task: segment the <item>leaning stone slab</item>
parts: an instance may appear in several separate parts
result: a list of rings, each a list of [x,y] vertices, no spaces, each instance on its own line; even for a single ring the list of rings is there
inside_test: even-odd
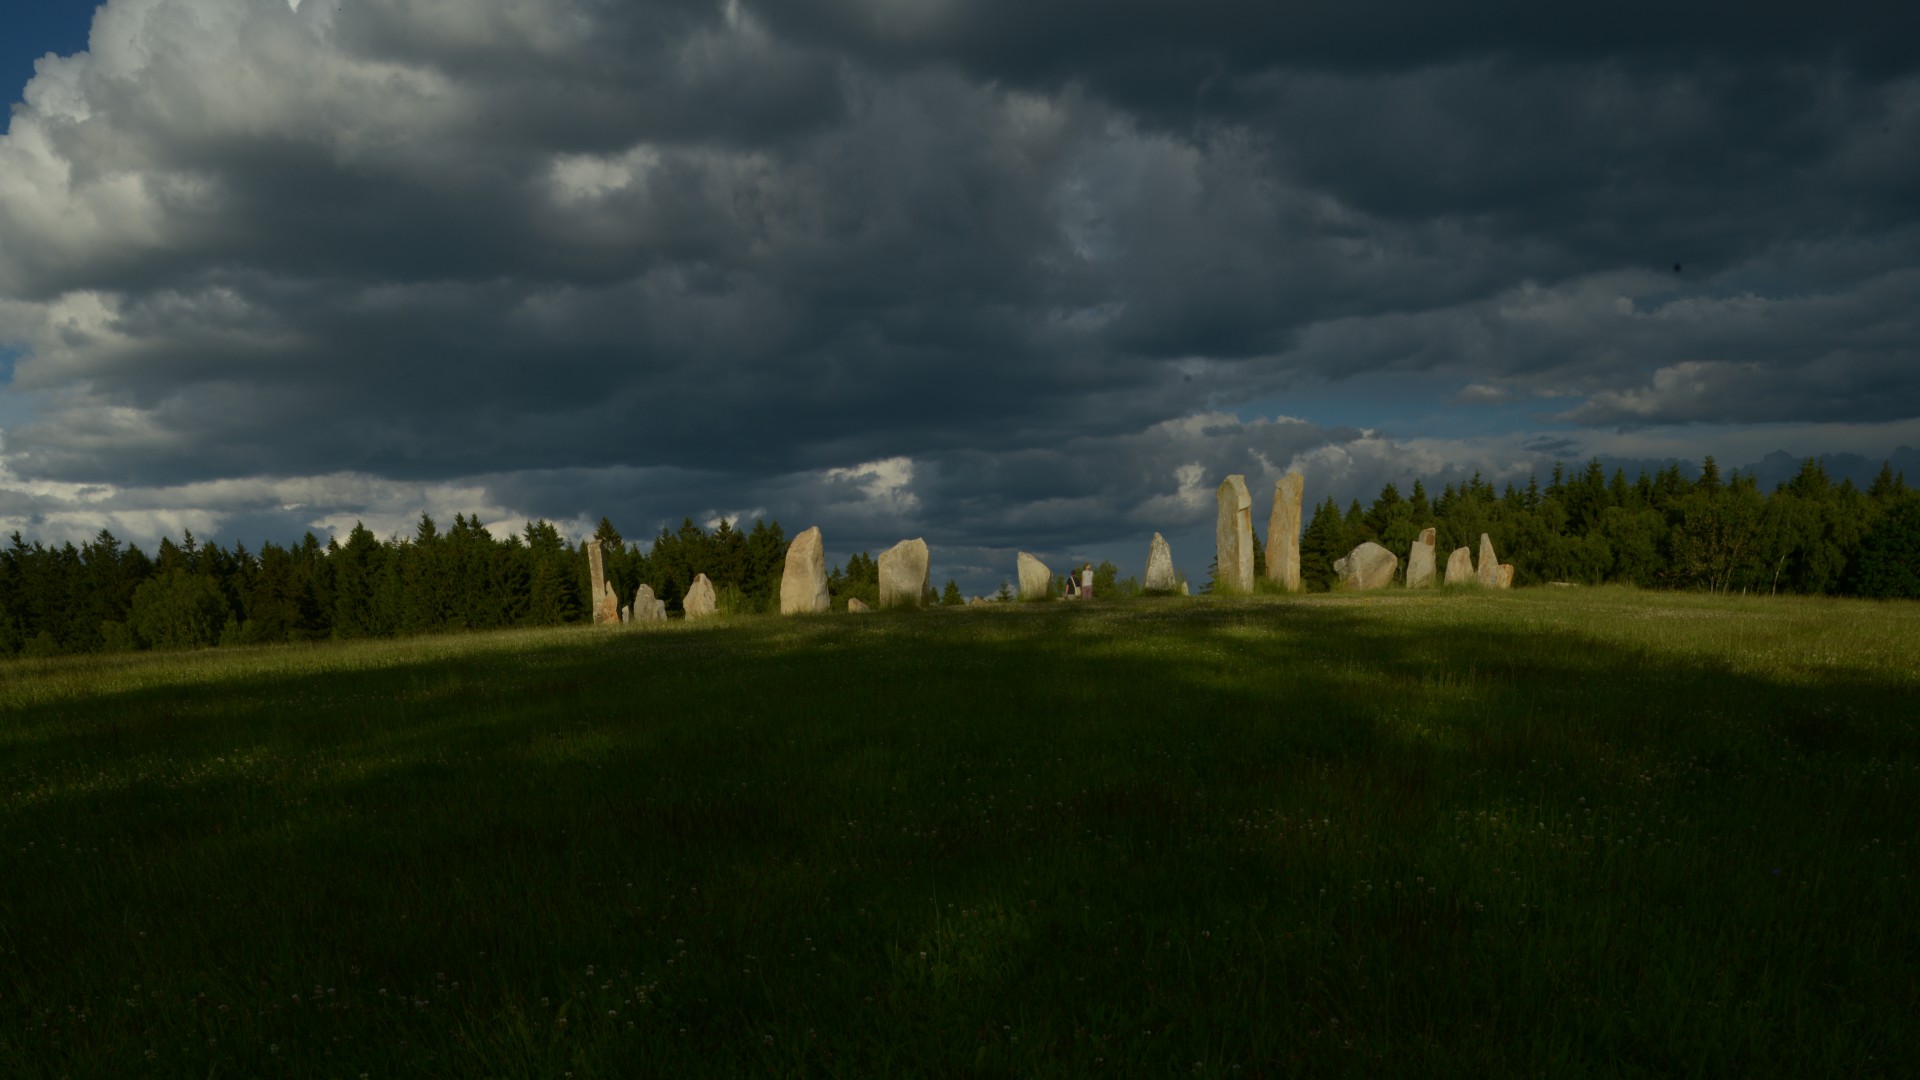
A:
[[[704,573],[699,573],[693,580],[683,601],[683,610],[688,620],[711,617],[717,614],[717,599],[715,590],[711,582]]]
[[[1406,575],[1406,584],[1408,588],[1430,587],[1435,584],[1435,567],[1437,530],[1433,528],[1423,530],[1410,549]]]
[[[1474,571],[1471,548],[1461,547],[1451,553],[1446,566],[1443,583],[1447,585],[1476,584],[1477,580]]]
[[[1042,561],[1027,552],[1022,551],[1017,553],[1016,564],[1019,587],[1019,598],[1023,600],[1042,600],[1047,597],[1052,578],[1050,570]]]
[[[781,614],[807,614],[828,612],[831,605],[828,587],[823,542],[818,526],[807,529],[795,537],[786,555],[780,595]]]
[[[856,597],[849,597],[847,601],[847,612],[851,614],[866,613],[871,610],[868,605]]]
[[[1143,589],[1148,592],[1173,593],[1177,587],[1176,573],[1171,559],[1170,546],[1160,532],[1155,532],[1151,542],[1145,571]]]
[[[881,554],[877,560],[879,583],[879,606],[883,609],[902,607],[918,607],[923,604],[929,583],[930,555],[924,539],[901,541]]]
[[[1370,541],[1357,546],[1347,557],[1336,561],[1335,567],[1344,588],[1361,590],[1382,588],[1392,583],[1399,566],[1399,559],[1383,546]]]
[[[1304,480],[1299,472],[1289,472],[1276,483],[1265,554],[1265,571],[1269,580],[1279,583],[1288,591],[1298,591],[1302,588],[1299,547]]]
[[[1498,587],[1499,565],[1492,542],[1488,534],[1484,533],[1480,537],[1478,559],[1476,565],[1476,578],[1481,585],[1488,587]]]
[[[1247,593],[1253,590],[1253,545],[1251,525],[1252,500],[1243,474],[1234,474],[1227,477],[1217,489],[1218,512],[1216,533],[1217,553],[1217,568],[1216,591]]]
[[[1501,589],[1511,589],[1515,571],[1513,564],[1498,564],[1498,576],[1497,587]]]

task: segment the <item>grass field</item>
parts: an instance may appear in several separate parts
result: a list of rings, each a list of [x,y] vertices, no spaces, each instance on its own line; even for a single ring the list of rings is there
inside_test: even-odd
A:
[[[0,1077],[99,1076],[1201,1075],[1911,1075],[1920,1054],[1920,606],[1543,589],[1537,591],[1016,605],[860,617],[754,618],[635,631],[577,629],[329,646],[19,661],[0,665]]]

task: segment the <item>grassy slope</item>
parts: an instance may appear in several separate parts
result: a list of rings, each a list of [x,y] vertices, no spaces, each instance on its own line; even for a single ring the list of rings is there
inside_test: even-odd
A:
[[[601,1076],[740,1071],[846,1076],[1116,1073],[1894,1074],[1915,1062],[1920,855],[1920,608],[1814,600],[1738,601],[1600,590],[1016,606],[858,618],[763,619],[628,632],[577,629],[330,647],[17,662],[0,667],[0,1075]]]

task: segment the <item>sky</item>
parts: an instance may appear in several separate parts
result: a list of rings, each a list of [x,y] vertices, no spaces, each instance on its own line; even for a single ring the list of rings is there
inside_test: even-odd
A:
[[[686,518],[822,526],[831,560],[923,535],[936,577],[988,592],[1027,549],[1058,566],[1104,557],[1137,574],[1156,530],[1191,576],[1205,575],[1219,481],[1244,473],[1262,523],[1278,476],[1303,471],[1308,501],[1371,499],[1383,483],[1515,482],[1593,457],[1633,470],[1708,456],[1773,481],[1810,455],[1868,475],[1887,459],[1920,481],[1920,9],[1905,4],[1731,5],[1361,2],[1278,5],[1258,0],[147,0],[0,8],[0,88],[13,104],[0,149],[0,531],[48,541],[195,535],[248,546],[368,527],[405,536],[420,515],[475,514],[499,535],[542,517],[582,536],[604,515],[635,540]]]

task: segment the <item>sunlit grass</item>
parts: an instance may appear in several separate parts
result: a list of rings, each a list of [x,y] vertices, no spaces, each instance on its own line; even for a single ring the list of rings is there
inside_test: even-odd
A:
[[[324,646],[17,661],[0,666],[0,1075],[625,1076],[661,1074],[955,1075],[1897,1074],[1913,1062],[1920,738],[1920,613],[1915,606],[1544,589],[977,607],[859,617],[736,618],[631,631],[576,629]]]

